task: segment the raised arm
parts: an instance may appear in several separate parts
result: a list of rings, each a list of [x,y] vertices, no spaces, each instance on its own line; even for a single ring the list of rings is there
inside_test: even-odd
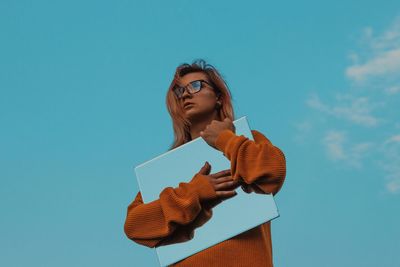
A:
[[[247,184],[252,185],[254,184],[264,192],[267,193],[271,193],[274,195],[279,191],[283,184],[286,174],[286,162],[285,157],[282,151],[271,143],[263,134],[256,130],[252,130],[254,141],[242,135],[239,136],[230,130],[223,130],[218,136],[215,142],[216,148],[224,153],[225,156],[230,160],[232,177],[234,180],[241,179]]]
[[[213,186],[203,175],[198,173],[194,176],[190,182],[181,182],[177,188],[167,187],[161,191],[159,199],[153,201],[145,204],[142,199],[140,190],[134,200],[127,208],[127,214],[124,226],[124,230],[127,237],[139,244],[150,247],[185,241],[192,238],[194,228],[200,226],[211,217],[211,210],[202,208],[202,203],[216,198],[216,193]]]

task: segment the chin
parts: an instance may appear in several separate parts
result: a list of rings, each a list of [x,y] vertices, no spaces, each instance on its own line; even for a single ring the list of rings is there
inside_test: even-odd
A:
[[[199,116],[195,113],[189,113],[191,112],[187,113],[189,112],[185,113],[185,118],[189,120],[195,119]]]
[[[212,115],[208,112],[200,112],[192,109],[185,111],[185,118],[192,122],[195,121],[199,121],[203,120],[207,118]]]

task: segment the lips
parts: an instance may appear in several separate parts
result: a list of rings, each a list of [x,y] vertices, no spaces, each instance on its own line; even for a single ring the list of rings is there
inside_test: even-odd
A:
[[[190,106],[190,105],[194,105],[195,104],[191,102],[187,102],[185,103],[184,104],[184,108],[186,108]]]

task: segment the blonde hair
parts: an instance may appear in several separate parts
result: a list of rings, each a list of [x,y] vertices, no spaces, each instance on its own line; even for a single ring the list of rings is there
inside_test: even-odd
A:
[[[168,111],[172,119],[174,134],[174,140],[170,148],[173,149],[191,140],[190,131],[190,123],[184,116],[182,107],[178,99],[172,90],[179,84],[181,78],[188,73],[199,72],[206,74],[216,93],[219,97],[221,104],[218,110],[218,116],[222,121],[227,117],[233,121],[234,119],[234,113],[232,105],[232,97],[228,87],[225,81],[215,67],[207,63],[202,59],[197,59],[192,62],[192,64],[184,63],[179,65],[176,69],[173,80],[170,85],[166,97],[166,103]]]

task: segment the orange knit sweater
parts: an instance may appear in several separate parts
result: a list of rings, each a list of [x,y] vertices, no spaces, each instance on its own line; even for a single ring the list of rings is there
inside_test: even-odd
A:
[[[189,240],[193,237],[194,229],[205,223],[212,215],[212,201],[218,201],[215,190],[209,181],[201,174],[196,174],[189,183],[181,182],[177,188],[167,187],[161,191],[160,198],[149,203],[144,204],[139,190],[134,200],[127,208],[127,215],[124,228],[127,237],[139,244],[149,247],[155,247]],[[216,139],[216,148],[224,153],[231,163],[231,173],[233,179],[240,179],[249,187],[253,187],[255,191],[275,194],[280,190],[286,175],[286,164],[285,157],[281,150],[275,146],[260,132],[252,130],[254,142],[242,135],[238,136],[230,130],[223,130]],[[172,265],[178,267],[243,267],[247,266],[258,267],[273,267],[270,222],[267,222],[188,257]]]

